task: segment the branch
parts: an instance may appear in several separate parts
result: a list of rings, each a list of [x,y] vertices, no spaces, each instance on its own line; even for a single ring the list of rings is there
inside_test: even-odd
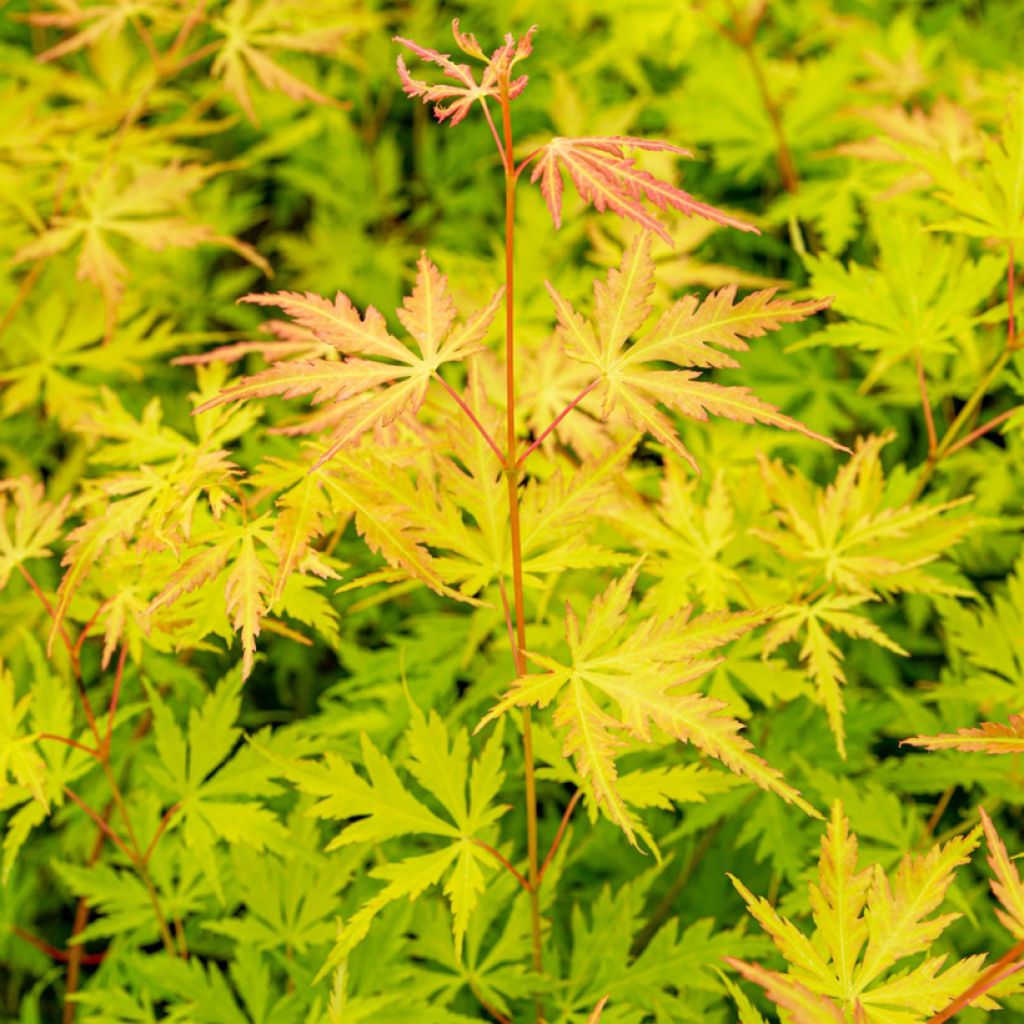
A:
[[[929,456],[934,456],[938,447],[938,443],[933,414],[928,394],[925,373],[920,352],[915,352],[915,365],[928,436],[928,450]]]
[[[1005,978],[1019,970],[1024,964],[1017,962],[1018,958],[1024,953],[1024,941],[1021,941],[985,971],[978,978],[966,991],[956,998],[942,1011],[928,1020],[927,1024],[943,1024]]]
[[[530,884],[524,876],[496,849],[480,839],[475,838],[471,841],[489,853],[493,857],[514,876],[519,883],[528,893],[532,891]]]
[[[517,460],[516,465],[521,466],[529,455],[539,446],[562,421],[600,382],[600,378],[593,381],[584,388],[580,392],[555,418],[552,422],[536,439]]]
[[[570,801],[563,815],[558,831],[541,867],[538,876],[537,882],[538,886],[542,883],[546,871],[559,847],[573,812],[583,794],[582,789],[577,789]]]
[[[952,446],[946,451],[946,455],[950,455],[966,447],[998,425],[1024,409],[1024,406],[1016,406],[995,417],[975,430]]]
[[[63,792],[84,811],[107,837],[116,845],[133,864],[137,861],[133,852],[102,817],[73,791],[65,785]]]
[[[481,435],[497,456],[503,469],[506,464],[505,456],[501,449],[469,406],[452,386],[435,370],[433,376],[440,382],[471,421]]]

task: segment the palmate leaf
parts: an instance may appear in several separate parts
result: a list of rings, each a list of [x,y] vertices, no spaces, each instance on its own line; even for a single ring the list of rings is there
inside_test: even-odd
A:
[[[866,602],[862,594],[844,595],[831,594],[807,604],[786,604],[774,615],[772,624],[763,637],[761,659],[768,659],[781,644],[802,637],[799,659],[816,683],[819,702],[824,707],[841,756],[846,757],[843,720],[844,706],[840,688],[846,681],[843,665],[843,654],[829,632],[840,633],[852,638],[868,640],[899,655],[906,656],[907,652],[892,640],[872,620],[854,611]]]
[[[645,200],[658,210],[673,210],[700,217],[747,232],[760,233],[756,227],[696,199],[687,192],[636,167],[633,159],[627,156],[627,150],[660,151],[686,157],[693,156],[689,151],[666,142],[626,136],[593,136],[574,138],[555,138],[539,149],[530,181],[538,183],[556,228],[561,226],[562,199],[564,190],[563,171],[567,173],[581,199],[599,211],[608,210],[634,222],[671,243],[672,237],[663,225],[644,205]]]
[[[626,744],[627,737],[650,743],[653,728],[694,745],[732,770],[813,814],[817,814],[783,778],[779,772],[753,753],[751,743],[740,734],[742,724],[725,713],[726,704],[698,693],[673,692],[710,671],[723,659],[706,656],[765,620],[765,611],[707,614],[691,618],[689,609],[665,619],[649,618],[630,630],[627,609],[639,570],[639,565],[611,585],[592,603],[582,628],[570,605],[566,612],[566,634],[572,662],[567,665],[545,655],[527,652],[527,657],[546,672],[520,676],[476,728],[516,707],[556,705],[553,723],[564,731],[563,755],[575,757],[578,770],[591,789],[596,801],[636,846],[636,827],[619,786],[615,756]],[[618,716],[604,708],[609,701],[618,707]]]
[[[801,320],[826,307],[829,301],[796,302],[774,298],[774,290],[757,292],[736,303],[734,287],[721,290],[699,303],[690,295],[672,306],[643,337],[627,347],[627,343],[649,317],[654,268],[648,234],[640,234],[629,244],[620,265],[594,286],[595,306],[593,320],[586,320],[548,283],[557,313],[560,339],[570,357],[597,370],[601,378],[594,394],[602,400],[604,417],[618,408],[637,428],[651,434],[697,468],[695,460],[680,441],[674,424],[656,406],[661,405],[700,422],[714,415],[750,423],[758,422],[798,432],[846,452],[846,447],[817,434],[760,399],[744,386],[725,386],[697,379],[702,368],[736,368],[740,363],[726,351],[747,351],[746,338],[757,337],[786,323]],[[662,363],[673,363],[678,369],[660,369]]]
[[[6,586],[12,572],[28,560],[48,557],[51,553],[50,545],[60,538],[69,500],[66,496],[56,503],[45,501],[45,489],[42,483],[35,483],[27,477],[0,481],[0,589]]]
[[[970,956],[945,967],[945,955],[930,955],[929,949],[959,914],[936,914],[960,866],[965,865],[980,839],[981,825],[921,855],[906,854],[891,880],[878,864],[859,869],[857,837],[851,833],[841,803],[836,801],[821,846],[817,882],[808,885],[815,931],[809,938],[767,900],[753,895],[736,877],[731,880],[753,916],[772,939],[787,964],[785,973],[735,959],[727,961],[745,977],[762,987],[770,1000],[790,1015],[789,1019],[814,1024],[839,1024],[850,1019],[867,1024],[919,1024],[944,1007],[981,973],[984,956]],[[901,960],[926,955],[912,968],[901,967]],[[997,1005],[984,996],[975,1005],[991,1010]]]
[[[333,302],[320,296],[287,292],[247,296],[241,301],[279,307],[298,324],[346,357],[340,361],[317,359],[279,361],[263,372],[242,380],[196,408],[196,415],[224,403],[274,395],[289,397],[312,394],[314,403],[330,401],[339,407],[333,439],[313,468],[326,462],[343,447],[355,444],[370,428],[387,425],[406,412],[415,413],[424,402],[430,382],[444,362],[459,361],[482,347],[502,293],[498,291],[486,306],[459,324],[445,278],[423,253],[420,257],[415,287],[397,314],[416,346],[411,348],[390,334],[382,315],[371,305],[362,318],[346,296],[338,292]]]
[[[1024,752],[1024,714],[1010,715],[1007,724],[984,722],[976,728],[963,728],[952,734],[941,734],[933,736],[917,736],[901,741],[906,744],[931,750],[954,749],[966,752],[983,752],[991,754],[1008,754]]]
[[[114,236],[156,252],[169,248],[192,248],[205,243],[230,247],[269,276],[273,273],[264,259],[250,245],[216,231],[213,227],[191,220],[179,212],[192,194],[206,181],[223,170],[223,165],[173,164],[141,170],[126,179],[117,167],[98,172],[78,196],[81,213],[53,216],[51,226],[13,255],[16,263],[48,258],[81,243],[77,266],[77,277],[95,284],[103,295],[109,321],[123,294],[128,268],[111,243]]]
[[[532,27],[517,40],[509,33],[502,44],[488,59],[474,35],[459,31],[459,20],[452,21],[452,31],[456,44],[461,51],[486,65],[478,83],[471,67],[463,63],[455,63],[448,54],[424,47],[400,36],[394,39],[422,60],[437,65],[453,84],[430,85],[412,77],[402,57],[397,58],[397,69],[405,94],[411,98],[420,98],[424,104],[434,104],[434,114],[438,121],[448,121],[451,126],[459,124],[478,100],[484,106],[487,98],[498,99],[500,95],[500,78],[507,76],[517,62],[528,57],[532,51],[532,38],[536,28]],[[514,99],[521,94],[527,83],[526,75],[508,79],[508,99]]]
[[[30,793],[42,806],[48,814],[50,805],[45,790],[46,765],[35,746],[36,736],[23,730],[23,724],[28,715],[32,698],[30,693],[15,701],[15,681],[6,666],[0,663],[0,798],[8,787],[10,778]]]
[[[252,123],[259,124],[249,85],[254,76],[264,89],[280,91],[293,100],[340,107],[334,99],[322,93],[283,67],[270,56],[270,52],[281,51],[330,55],[335,53],[351,28],[343,24],[314,24],[315,15],[328,13],[307,10],[302,4],[275,2],[271,0],[231,0],[221,16],[212,20],[212,28],[223,36],[223,42],[217,51],[212,66],[213,75],[220,78],[239,103]],[[333,20],[338,16],[332,11],[327,20]]]
[[[405,836],[427,836],[444,844],[434,850],[373,868],[369,874],[387,884],[345,922],[324,971],[339,964],[366,935],[374,919],[385,906],[401,898],[413,899],[435,884],[441,884],[451,907],[457,957],[472,914],[495,863],[478,841],[508,808],[494,802],[504,780],[502,732],[496,731],[477,758],[470,758],[469,737],[464,729],[452,738],[436,711],[427,716],[413,705],[407,737],[410,754],[407,771],[444,812],[442,816],[407,787],[392,764],[363,733],[362,758],[366,779],[343,757],[329,752],[322,762],[292,761],[272,755],[280,773],[301,791],[319,799],[308,812],[315,817],[344,821],[355,818],[326,846],[328,851],[360,843],[376,844]]]

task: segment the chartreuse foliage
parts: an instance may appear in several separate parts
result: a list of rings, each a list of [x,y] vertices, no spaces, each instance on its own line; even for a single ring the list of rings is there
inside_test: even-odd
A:
[[[1012,5],[779,2],[541,4],[493,5],[462,3],[448,46],[443,5],[239,0],[13,3],[0,24],[0,247],[0,1020],[20,1024],[330,1024],[473,1021],[914,1024],[1020,1016],[1024,894],[1018,868],[1024,665],[1024,374],[1016,284],[1024,234],[1024,20]]]

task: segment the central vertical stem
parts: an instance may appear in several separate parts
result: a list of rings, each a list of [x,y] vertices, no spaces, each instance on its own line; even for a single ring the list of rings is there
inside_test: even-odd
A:
[[[506,428],[506,463],[512,555],[515,631],[515,665],[518,676],[526,675],[524,651],[526,647],[524,593],[518,490],[519,470],[516,464],[517,444],[515,417],[514,274],[515,175],[507,74],[502,81],[500,95],[504,144],[505,198]],[[523,745],[527,831],[529,897],[530,901],[533,969],[539,973],[542,969],[542,949],[538,886],[539,869],[538,852],[536,785],[533,751],[531,710],[526,707],[523,711]],[[542,1009],[538,1000],[537,1021],[542,1020]]]

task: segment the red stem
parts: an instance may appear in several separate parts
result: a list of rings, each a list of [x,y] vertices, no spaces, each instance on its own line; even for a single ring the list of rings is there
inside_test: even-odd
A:
[[[50,618],[56,621],[55,610],[32,575],[23,564],[19,562],[18,567],[20,573],[44,607]],[[77,676],[80,672],[76,651],[62,622],[59,627],[59,631],[72,662],[74,672]]]
[[[933,457],[938,447],[938,442],[933,414],[928,394],[925,374],[920,353],[915,352],[915,363],[917,376],[928,435],[928,454]]]
[[[595,379],[582,390],[555,418],[551,423],[534,441],[517,460],[517,466],[521,466],[527,458],[550,434],[562,421],[598,384],[601,379]]]
[[[90,806],[86,803],[69,787],[65,786],[63,792],[72,800],[89,816],[100,829],[125,855],[132,863],[136,863],[136,856],[103,818]]]
[[[538,876],[538,887],[542,882],[545,874],[558,849],[575,808],[583,795],[583,791],[578,789],[571,799],[563,815],[558,831],[541,867]]]
[[[976,429],[945,451],[947,456],[952,454],[966,447],[1001,423],[1020,411],[1024,410],[1024,406],[1016,406],[1000,414]]]
[[[474,425],[478,431],[498,457],[503,468],[506,464],[505,454],[469,406],[458,393],[440,374],[435,371],[434,376],[444,387]]]
[[[112,734],[121,690],[123,676],[128,648],[127,641],[122,646],[116,669],[112,693],[108,711],[106,735],[104,743],[104,751],[109,755]]]
[[[474,838],[473,842],[486,851],[493,857],[514,876],[519,883],[528,893],[532,893],[532,887],[526,878],[496,849],[480,839]]]
[[[81,630],[75,645],[75,652],[76,660],[80,660],[81,652],[90,631],[100,615],[110,602],[110,599],[106,599],[99,604],[93,614]]]
[[[32,945],[55,961],[68,964],[72,958],[72,953],[53,946],[22,928],[16,925],[12,929],[13,934]],[[103,961],[107,955],[107,951],[91,954],[83,953],[80,958],[81,964],[94,965]]]
[[[176,803],[169,808],[162,817],[160,822],[142,857],[143,863],[148,863],[159,841],[169,824],[173,816],[180,808],[180,804]]]
[[[37,739],[59,742],[84,752],[97,759],[101,758],[101,753],[97,750],[68,737],[49,733],[39,733]]]
[[[1024,941],[1020,941],[1001,958],[989,967],[967,990],[957,997],[943,1010],[931,1018],[926,1024],[943,1024],[1006,977],[1020,969],[1024,964],[1016,963],[1017,959],[1024,953]]]

